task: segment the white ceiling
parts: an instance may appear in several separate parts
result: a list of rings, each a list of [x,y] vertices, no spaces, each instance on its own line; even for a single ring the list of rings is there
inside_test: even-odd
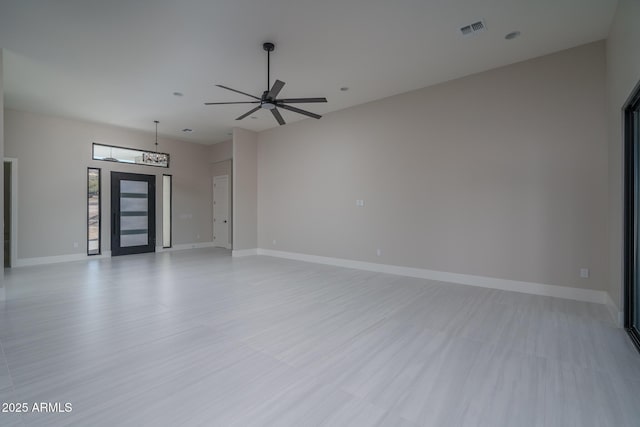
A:
[[[259,96],[266,86],[266,53],[261,49],[264,41],[276,42],[276,51],[271,55],[272,77],[287,82],[280,97],[328,97],[328,104],[298,104],[302,108],[322,114],[397,94],[526,59],[606,38],[616,8],[617,0],[138,0],[60,0],[56,1],[0,0],[0,46],[5,49],[5,106],[11,108],[53,114],[154,132],[154,120],[160,120],[160,135],[206,144],[224,141],[234,125],[257,131],[278,126],[269,112],[261,110],[240,122],[233,120],[253,106],[203,106],[206,101],[241,101],[249,99],[213,86],[221,83]],[[488,30],[464,38],[458,28],[484,18]],[[510,42],[504,39],[506,32],[521,30],[522,36]],[[305,118],[282,110],[287,123]],[[182,128],[193,128],[194,133],[183,133]],[[171,95],[175,91],[184,93],[183,98]],[[345,93],[338,89],[343,86],[351,88]]]

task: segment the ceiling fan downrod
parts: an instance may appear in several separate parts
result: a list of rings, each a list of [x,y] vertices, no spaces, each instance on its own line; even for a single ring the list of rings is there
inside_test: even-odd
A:
[[[263,48],[267,53],[268,57],[267,58],[267,93],[271,87],[270,82],[270,52],[274,51],[275,47],[274,43],[270,42],[266,42],[264,43],[263,44]]]

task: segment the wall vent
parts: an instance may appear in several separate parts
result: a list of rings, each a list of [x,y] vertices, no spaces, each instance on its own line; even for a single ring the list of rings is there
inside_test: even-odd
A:
[[[460,30],[463,35],[468,35],[476,33],[482,31],[486,30],[486,26],[483,20],[481,20],[462,27],[461,26]]]

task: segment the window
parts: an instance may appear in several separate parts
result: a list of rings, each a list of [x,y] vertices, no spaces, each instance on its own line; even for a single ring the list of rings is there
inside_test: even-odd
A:
[[[625,194],[624,239],[624,268],[625,298],[624,307],[625,313],[624,326],[636,347],[640,350],[640,201],[640,81],[623,107],[625,160],[624,190]]]
[[[88,228],[87,255],[99,255],[101,251],[101,170],[98,168],[88,168],[88,201],[87,208]]]
[[[154,166],[168,168],[169,166],[169,154],[150,151],[140,150],[94,143],[93,146],[93,152],[92,159],[99,160],[124,163]]]
[[[163,175],[163,184],[162,188],[163,194],[162,200],[163,208],[163,248],[170,248],[172,245],[172,236],[171,219],[172,197],[172,175]]]

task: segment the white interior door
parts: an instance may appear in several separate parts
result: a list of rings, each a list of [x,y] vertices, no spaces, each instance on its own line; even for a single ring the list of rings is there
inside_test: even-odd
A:
[[[214,246],[220,247],[231,248],[229,238],[230,233],[229,196],[229,176],[227,175],[213,177],[213,238]]]

